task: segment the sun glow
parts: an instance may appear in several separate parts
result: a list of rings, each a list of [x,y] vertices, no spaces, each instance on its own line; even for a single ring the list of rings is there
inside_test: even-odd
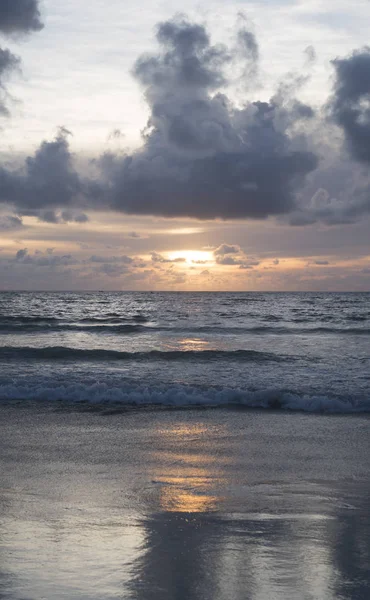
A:
[[[183,250],[169,253],[168,256],[169,259],[174,261],[178,260],[182,258],[185,259],[184,263],[191,265],[197,265],[195,264],[203,265],[209,263],[214,262],[213,254],[211,251],[189,250]]]

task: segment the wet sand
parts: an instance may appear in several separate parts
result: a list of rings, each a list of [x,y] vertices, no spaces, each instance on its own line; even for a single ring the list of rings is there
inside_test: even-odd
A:
[[[153,411],[107,412],[40,405],[5,405],[0,408],[0,597],[9,600],[109,600],[118,598],[144,600],[307,600],[367,600],[370,596],[370,421],[368,416],[338,416],[226,410]]]

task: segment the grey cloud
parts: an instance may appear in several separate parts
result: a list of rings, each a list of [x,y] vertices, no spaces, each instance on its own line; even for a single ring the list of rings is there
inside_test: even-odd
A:
[[[315,49],[312,45],[310,45],[305,48],[304,53],[306,57],[307,63],[310,64],[314,63],[316,61],[317,57]]]
[[[89,221],[89,217],[84,213],[80,213],[73,211],[62,211],[60,212],[52,209],[40,210],[28,210],[23,209],[22,214],[26,216],[32,216],[37,217],[39,221],[48,223],[57,224],[64,224],[68,223],[73,222],[81,224],[85,223]]]
[[[134,261],[134,259],[126,255],[118,256],[109,256],[97,255],[93,255],[90,257],[90,261],[96,263],[115,263],[132,264]]]
[[[226,244],[224,243],[214,250],[214,254],[217,255],[233,254],[241,252],[240,251],[240,247],[236,245],[232,245]]]
[[[16,216],[8,215],[4,215],[6,216],[0,216],[0,231],[16,230],[24,226],[21,218]]]
[[[80,213],[76,214],[73,212],[63,211],[61,214],[61,220],[66,223],[71,222],[75,222],[81,224],[85,223],[89,221],[89,219],[88,215],[84,213]]]
[[[0,48],[0,115],[9,116],[9,111],[7,107],[8,94],[5,86],[3,81],[10,72],[15,69],[19,67],[20,63],[20,59],[9,51],[8,49],[4,49]]]
[[[120,129],[116,128],[115,130],[114,128],[108,136],[108,140],[119,140],[125,137],[125,136],[121,131]]]
[[[15,256],[16,260],[19,261],[23,260],[27,255],[28,254],[28,250],[26,247],[25,249],[21,249],[18,251],[17,252]]]
[[[84,213],[77,213],[73,211],[58,211],[50,209],[44,210],[23,210],[23,215],[32,216],[38,217],[39,221],[44,222],[56,224],[64,224],[72,222],[83,224],[89,221],[89,217]]]
[[[234,266],[238,266],[242,269],[251,269],[255,266],[259,266],[259,261],[257,261],[252,258],[248,258],[243,251],[238,245],[232,245],[223,243],[219,247],[215,249],[213,253],[215,258],[216,263],[220,265]]]
[[[223,256],[216,256],[216,263],[222,265],[240,265],[241,261],[240,260],[233,257],[234,256],[226,255],[227,256],[221,255]]]
[[[128,268],[126,265],[122,265],[114,263],[104,263],[98,268],[98,272],[101,273],[110,277],[118,277],[128,272]]]
[[[25,33],[42,30],[43,26],[40,13],[38,0],[1,0],[0,5],[0,32],[7,34],[20,33]]]
[[[236,53],[242,60],[243,68],[242,70],[241,81],[247,91],[255,82],[258,72],[259,60],[259,48],[258,43],[254,34],[249,27],[248,21],[244,14],[240,13],[239,12],[238,19],[237,44]]]
[[[151,113],[144,135],[142,148],[122,158],[111,155],[103,157],[99,163],[106,178],[108,195],[113,209],[129,213],[201,218],[263,218],[288,212],[294,207],[295,190],[301,185],[307,174],[316,168],[318,160],[314,153],[307,150],[302,142],[304,135],[292,133],[295,125],[311,116],[312,111],[292,98],[291,90],[286,87],[269,102],[248,102],[240,109],[219,89],[228,87],[225,69],[232,59],[230,51],[223,46],[212,46],[207,31],[203,26],[192,24],[182,17],[159,25],[157,36],[161,51],[155,55],[145,55],[136,62],[133,73],[143,87]],[[258,55],[251,36],[244,32],[242,36],[253,57]]]
[[[21,33],[25,33],[40,30],[43,26],[40,20],[40,16],[38,0],[1,0],[0,5],[0,33],[7,35]],[[13,70],[19,67],[20,63],[20,59],[13,54],[7,49],[0,48],[0,114],[7,116],[10,114],[6,104],[8,98],[8,94],[4,84],[4,78]]]
[[[336,79],[333,96],[329,105],[331,115],[338,125],[343,129],[350,152],[355,160],[361,161],[366,163],[370,163],[370,48],[366,47],[353,53],[348,57],[332,61],[336,74]]]
[[[259,49],[257,41],[254,34],[246,29],[239,29],[238,36],[238,40],[240,47],[243,49],[245,56],[254,62],[257,62],[259,58]]]
[[[67,266],[79,263],[79,261],[70,254],[60,255],[55,255],[50,249],[45,253],[38,251],[35,252],[34,255],[29,254],[28,249],[24,248],[16,252],[15,257],[15,262],[25,264],[30,264],[34,265],[38,267],[49,267],[53,268],[63,266]]]
[[[60,218],[56,214],[53,207],[62,207],[75,206],[77,197],[83,191],[83,184],[73,164],[73,158],[70,152],[66,132],[62,129],[52,142],[43,142],[34,155],[27,158],[23,170],[13,171],[0,167],[0,200],[9,204],[16,206],[20,214],[27,215],[38,215],[41,219],[51,222],[59,222]],[[53,209],[46,212],[34,213],[43,208]],[[60,216],[64,220],[63,215],[69,215],[66,211]]]
[[[314,262],[315,265],[320,266],[325,266],[331,264],[328,261],[324,260],[318,260]]]
[[[9,72],[15,68],[18,67],[20,63],[20,59],[9,51],[8,49],[4,49],[0,48],[0,77],[2,77]]]
[[[153,263],[161,263],[159,264],[166,263],[182,263],[186,261],[186,258],[182,257],[178,257],[174,259],[169,259],[164,257],[160,254],[156,252],[152,252],[151,255],[151,259]]]

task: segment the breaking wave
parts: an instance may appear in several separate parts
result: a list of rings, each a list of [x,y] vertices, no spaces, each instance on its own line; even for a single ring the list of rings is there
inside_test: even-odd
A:
[[[144,408],[157,407],[178,408],[205,407],[203,408],[230,407],[310,412],[335,414],[364,413],[370,412],[370,399],[354,399],[311,394],[301,394],[294,392],[270,389],[258,391],[246,391],[241,389],[217,388],[206,388],[182,385],[159,385],[151,386],[143,384],[133,383],[111,386],[106,383],[75,383],[52,385],[50,383],[18,384],[12,382],[0,385],[0,401],[42,401],[78,404],[97,405],[103,408],[125,409],[129,407],[139,407]]]

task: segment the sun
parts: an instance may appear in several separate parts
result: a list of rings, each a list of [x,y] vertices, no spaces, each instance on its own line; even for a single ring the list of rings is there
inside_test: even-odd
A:
[[[208,263],[213,262],[213,254],[211,251],[193,250],[184,250],[182,251],[171,252],[167,255],[169,259],[174,261],[182,259],[185,259],[184,263],[188,265],[194,265],[198,264],[200,265]]]

